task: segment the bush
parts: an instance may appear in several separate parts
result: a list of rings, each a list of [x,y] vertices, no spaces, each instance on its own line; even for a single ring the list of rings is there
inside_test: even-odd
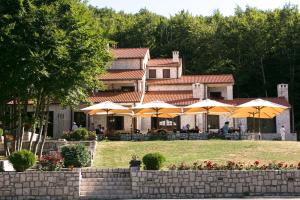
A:
[[[58,152],[51,152],[47,154],[42,156],[40,160],[41,170],[46,171],[59,171],[63,166],[63,159],[62,155]]]
[[[3,136],[4,132],[2,128],[0,128],[0,137]]]
[[[76,141],[87,140],[89,134],[87,129],[83,128],[79,128],[77,129],[70,135],[70,139]]]
[[[89,131],[88,134],[88,140],[93,141],[91,140],[96,140],[97,139],[96,132],[94,131]]]
[[[142,160],[144,164],[144,169],[149,170],[159,170],[162,166],[163,162],[165,162],[165,160],[166,160],[164,156],[159,153],[149,153],[144,156]]]
[[[80,128],[76,130],[71,132],[69,131],[63,132],[62,139],[65,139],[69,141],[77,141],[92,140],[96,140],[96,132],[94,131],[89,131],[85,128]]]
[[[14,168],[17,172],[22,172],[33,166],[36,162],[36,158],[34,154],[30,151],[26,150],[22,150],[13,153],[9,156],[9,160],[12,164]]]
[[[72,145],[64,146],[62,149],[61,153],[64,159],[64,166],[67,167],[83,167],[87,166],[90,162],[91,161],[91,157],[87,149],[84,145],[80,144],[76,144],[78,145]]]

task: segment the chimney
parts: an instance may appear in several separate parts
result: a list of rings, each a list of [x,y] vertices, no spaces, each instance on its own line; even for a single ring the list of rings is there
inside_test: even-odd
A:
[[[205,99],[204,94],[205,88],[204,84],[199,83],[196,83],[192,84],[192,92],[193,98],[197,98],[197,99],[201,100]]]
[[[179,62],[179,51],[172,51],[173,57],[173,62]]]
[[[281,83],[283,84],[278,84],[277,87],[278,97],[285,97],[285,98],[288,102],[289,98],[288,89],[288,84],[285,84]]]

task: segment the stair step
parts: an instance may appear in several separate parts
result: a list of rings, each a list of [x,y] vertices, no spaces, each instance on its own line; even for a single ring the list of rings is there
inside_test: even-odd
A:
[[[122,181],[116,182],[103,182],[105,181],[92,182],[84,181],[83,183],[82,181],[80,185],[83,186],[131,186],[131,182],[127,181],[129,182],[125,181],[127,182]]]
[[[94,195],[96,196],[91,195],[89,196],[80,196],[80,199],[84,200],[103,199],[131,199],[134,197],[131,195]]]
[[[130,190],[110,190],[112,191],[104,190],[98,190],[96,191],[80,191],[80,195],[83,196],[94,196],[105,195],[109,196],[114,195],[118,196],[125,195],[131,195],[132,193],[132,191]]]
[[[131,186],[111,186],[113,185],[109,186],[83,186],[81,185],[80,187],[80,191],[91,191],[106,190],[130,190],[131,192]]]
[[[96,182],[100,181],[105,182],[116,181],[116,182],[120,181],[125,182],[131,182],[131,178],[83,178],[80,180],[84,182],[87,181],[92,182]]]
[[[130,177],[130,173],[103,173],[99,174],[82,174],[82,177],[85,178],[93,178],[91,177],[95,178],[93,177],[98,178],[128,178]]]

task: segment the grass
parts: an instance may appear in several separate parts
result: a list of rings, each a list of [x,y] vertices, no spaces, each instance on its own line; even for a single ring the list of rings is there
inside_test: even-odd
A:
[[[300,143],[296,142],[280,141],[234,141],[216,140],[194,141],[179,140],[177,141],[163,141],[127,142],[123,141],[117,142],[98,142],[96,155],[94,160],[93,167],[108,168],[117,168],[128,167],[128,163],[130,160],[132,154],[137,154],[141,159],[146,153],[155,152],[161,152],[167,159],[165,166],[175,163],[185,162],[190,163],[197,161],[211,160],[220,163],[224,163],[228,160],[246,162],[253,162],[257,160],[264,163],[272,161],[282,161],[290,163],[298,163],[300,160]]]

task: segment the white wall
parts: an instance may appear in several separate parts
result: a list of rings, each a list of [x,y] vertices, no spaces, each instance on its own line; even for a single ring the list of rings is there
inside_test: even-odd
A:
[[[187,90],[192,90],[192,84],[188,85],[148,85],[148,91],[173,91],[180,90],[178,91]]]
[[[110,69],[146,69],[146,66],[148,61],[150,57],[149,50],[148,50],[144,58],[138,58],[128,59],[130,58],[124,59],[116,59],[114,60]]]
[[[153,69],[156,70],[156,79],[163,79],[163,69],[170,69],[170,78],[177,78],[177,67],[148,67],[147,70],[147,79],[149,79],[149,69]]]
[[[277,133],[280,133],[280,129],[282,125],[285,127],[286,133],[291,133],[290,120],[290,109],[283,111],[282,113],[277,116],[276,117],[276,129]]]
[[[210,96],[210,92],[221,92],[221,96],[225,98],[223,99],[227,99],[227,87],[225,86],[223,87],[209,87],[207,88],[208,92],[208,97]]]
[[[141,61],[142,63],[141,59],[118,59],[114,61],[113,60],[112,67],[111,65],[110,69],[124,69],[122,70],[129,69],[140,69],[141,67]]]
[[[54,138],[58,138],[62,135],[63,131],[66,131],[70,129],[71,125],[71,109],[68,107],[64,108],[58,104],[53,104],[49,106],[49,111],[53,111],[53,136]],[[28,112],[34,112],[34,106],[30,105],[28,108]]]

